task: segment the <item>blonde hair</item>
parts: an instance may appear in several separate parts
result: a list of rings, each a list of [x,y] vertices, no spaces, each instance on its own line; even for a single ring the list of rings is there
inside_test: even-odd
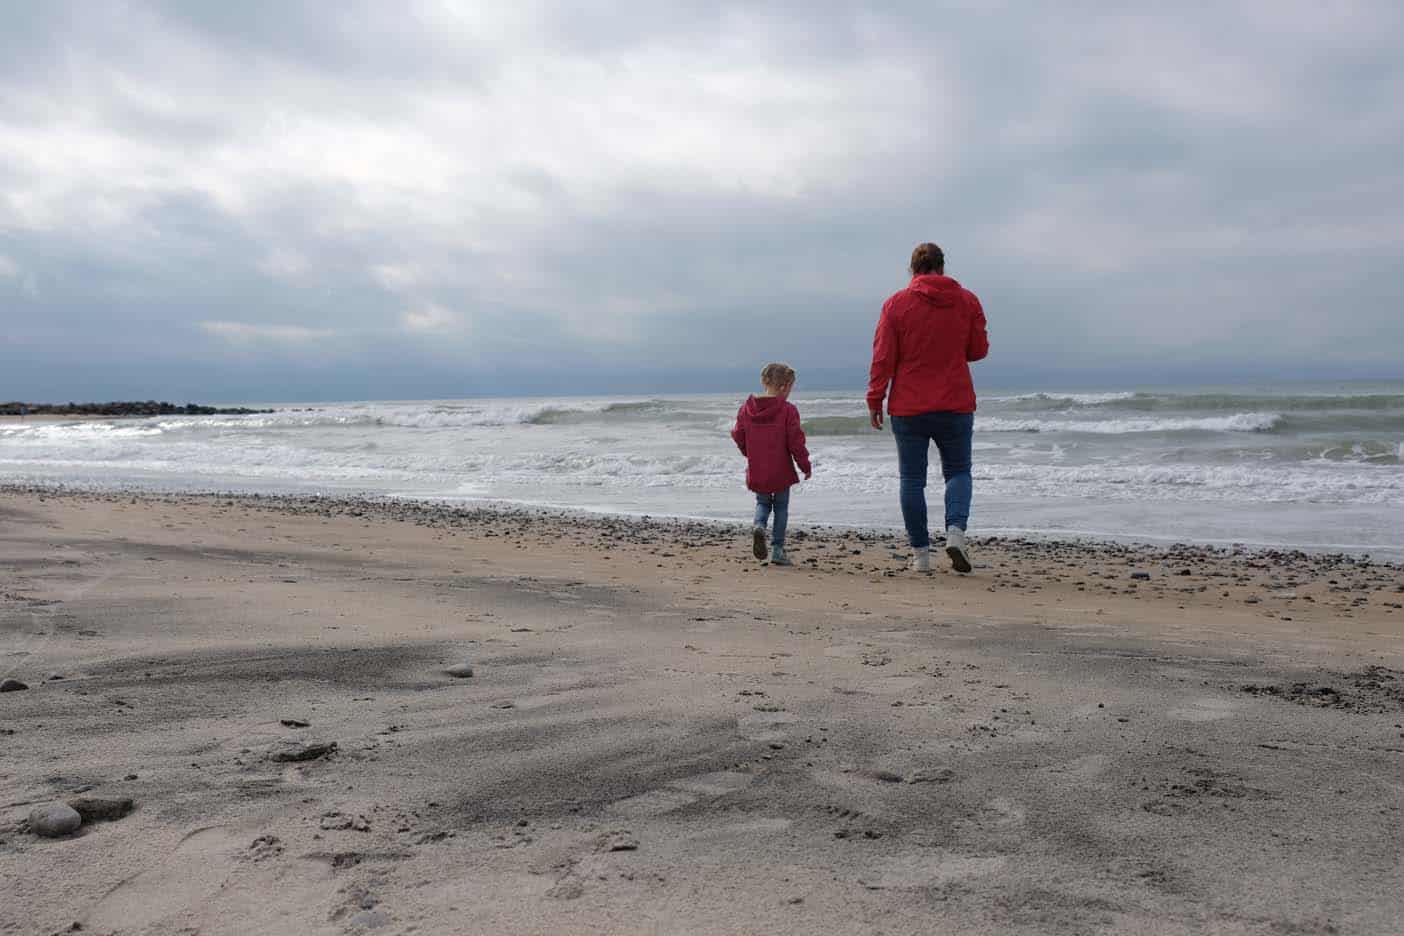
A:
[[[774,362],[765,365],[761,372],[760,378],[763,385],[768,388],[777,389],[793,383],[796,378],[796,371],[786,363]]]

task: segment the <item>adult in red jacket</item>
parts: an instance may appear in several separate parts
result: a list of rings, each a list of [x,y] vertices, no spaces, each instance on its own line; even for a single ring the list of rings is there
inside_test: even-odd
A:
[[[884,397],[898,449],[901,506],[909,541],[914,550],[913,569],[930,571],[926,487],[929,446],[934,441],[939,453],[945,485],[946,550],[957,572],[972,571],[965,539],[972,493],[971,450],[976,399],[968,363],[985,358],[989,347],[983,310],[976,295],[945,274],[943,250],[933,243],[917,245],[911,259],[912,281],[884,303],[876,331],[867,400],[873,428],[882,429]]]

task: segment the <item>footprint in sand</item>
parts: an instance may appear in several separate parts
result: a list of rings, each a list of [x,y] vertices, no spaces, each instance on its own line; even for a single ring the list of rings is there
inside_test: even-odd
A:
[[[606,810],[612,814],[630,818],[658,816],[684,807],[695,802],[699,799],[697,795],[680,790],[656,789],[612,803]]]
[[[248,836],[222,827],[199,829],[187,835],[170,855],[157,867],[129,878],[119,884],[100,900],[85,922],[87,929],[138,931],[166,918],[199,907],[223,884],[236,868],[236,855],[248,845]]]
[[[761,742],[780,741],[786,737],[786,732],[782,729],[796,721],[795,716],[784,712],[755,712],[737,720],[737,726],[739,734],[748,740]]]
[[[953,826],[957,836],[970,843],[983,847],[1010,847],[1022,841],[1025,832],[1026,810],[1021,804],[1007,798],[999,797],[986,801],[975,815],[957,820]]]
[[[663,787],[617,801],[606,808],[610,813],[626,817],[649,817],[662,815],[684,807],[708,797],[718,797],[744,789],[754,781],[753,775],[737,772],[723,771],[696,775],[669,782]]]
[[[911,676],[891,676],[874,680],[868,683],[863,687],[868,691],[885,695],[900,694],[908,692],[930,682],[930,680]]]
[[[1049,768],[1050,773],[1061,774],[1075,780],[1088,780],[1099,776],[1106,771],[1112,761],[1108,755],[1094,754],[1080,757],[1068,762]]]
[[[859,879],[859,883],[871,890],[900,889],[918,889],[943,886],[953,883],[1000,873],[1005,869],[1006,858],[999,856],[975,856],[950,853],[916,852],[895,857],[877,863],[873,869],[864,873]]]
[[[1229,700],[1213,697],[1202,697],[1190,701],[1187,705],[1167,711],[1167,716],[1178,721],[1205,722],[1229,718],[1236,714],[1239,707],[1237,703]]]
[[[131,933],[177,931],[182,923],[192,932],[214,920],[240,920],[239,932],[307,931],[304,915],[321,901],[328,890],[332,868],[319,862],[299,862],[291,866],[280,860],[286,848],[278,837],[250,829],[218,826],[191,831],[168,855],[153,855],[153,867],[119,883],[98,901],[82,922],[86,931]]]

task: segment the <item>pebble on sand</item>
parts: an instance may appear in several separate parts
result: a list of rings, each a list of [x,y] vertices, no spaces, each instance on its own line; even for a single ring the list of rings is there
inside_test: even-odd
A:
[[[134,801],[129,798],[80,797],[68,801],[68,806],[78,813],[84,822],[117,821],[129,815],[134,810]]]
[[[71,835],[79,829],[83,821],[82,816],[70,806],[62,803],[52,803],[36,807],[29,815],[29,829],[37,835],[49,838],[58,838]]]
[[[466,678],[474,676],[474,671],[472,665],[466,662],[453,665],[446,668],[445,672],[449,675],[458,678]]]
[[[1145,571],[1134,571],[1130,573],[1130,578],[1134,580],[1149,580],[1151,577],[1150,573]]]
[[[904,782],[908,784],[931,783],[949,783],[956,777],[954,771],[947,768],[937,769],[920,769],[911,773],[904,778]]]
[[[337,749],[337,742],[317,743],[294,742],[288,741],[273,747],[268,756],[273,762],[297,762],[314,760],[326,756]]]
[[[320,819],[320,828],[325,831],[350,830],[365,832],[370,830],[369,821],[362,815],[352,815],[335,811],[324,814]]]
[[[0,692],[11,692],[27,690],[30,686],[18,680],[8,678],[0,682]]]
[[[597,851],[602,852],[633,851],[639,849],[639,843],[636,837],[630,832],[621,830],[604,833],[597,838]]]

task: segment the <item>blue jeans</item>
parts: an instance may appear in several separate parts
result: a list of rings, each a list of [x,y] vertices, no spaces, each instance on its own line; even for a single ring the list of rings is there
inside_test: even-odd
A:
[[[787,487],[785,490],[772,494],[756,493],[755,525],[762,527],[766,527],[773,511],[774,521],[772,536],[772,551],[779,551],[783,549],[785,535],[788,518],[788,510],[790,491]]]
[[[945,485],[945,527],[967,528],[972,494],[971,457],[974,414],[931,412],[914,416],[892,416],[890,420],[898,451],[901,509],[912,548],[925,548],[930,546],[925,490],[927,479],[929,444],[934,441],[939,453]]]

